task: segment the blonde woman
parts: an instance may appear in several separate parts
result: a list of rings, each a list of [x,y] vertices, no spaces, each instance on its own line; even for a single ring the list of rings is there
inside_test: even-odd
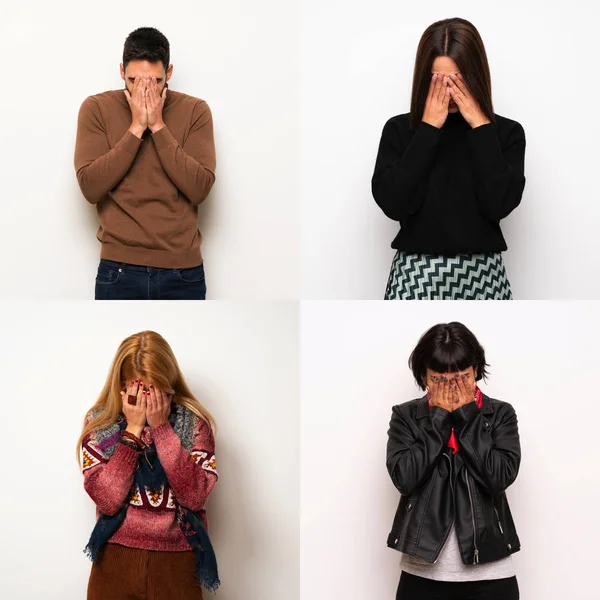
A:
[[[213,591],[219,584],[216,559],[207,532],[205,504],[218,478],[215,460],[214,419],[193,395],[186,383],[169,344],[156,332],[144,331],[126,338],[120,345],[99,398],[86,415],[85,424],[78,443],[85,489],[97,506],[97,522],[85,551],[93,562],[87,592],[87,600],[113,600],[145,598],[168,598],[172,600],[202,599],[202,587]]]

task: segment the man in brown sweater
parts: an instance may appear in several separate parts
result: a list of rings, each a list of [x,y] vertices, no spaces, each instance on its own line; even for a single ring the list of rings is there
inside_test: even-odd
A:
[[[171,91],[167,84],[172,74],[168,39],[154,28],[140,28],[131,33],[125,41],[121,73],[126,89],[109,91],[89,97],[83,102],[79,113],[75,154],[75,169],[83,197],[96,206],[100,225],[97,236],[101,244],[101,258],[96,280],[95,299],[204,299],[206,294],[203,263],[200,249],[202,237],[198,229],[198,206],[207,196],[214,182],[216,165],[211,112],[206,102],[182,93]]]

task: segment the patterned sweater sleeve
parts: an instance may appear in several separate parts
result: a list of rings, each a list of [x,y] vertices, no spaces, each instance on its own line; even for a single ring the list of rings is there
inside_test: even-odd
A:
[[[179,438],[169,423],[165,423],[153,429],[152,434],[160,461],[166,473],[168,481],[179,504],[191,510],[196,511],[203,509],[210,494],[218,478],[215,456],[215,443],[212,428],[204,421],[200,419],[195,428],[193,445],[190,452],[183,447]]]
[[[97,444],[93,435],[85,438],[82,447],[82,468],[84,479],[84,488],[101,512],[107,515],[111,516],[117,513],[127,500],[133,484],[134,475],[138,460],[138,455],[137,451],[123,444],[118,443],[114,452],[110,458],[106,457]]]

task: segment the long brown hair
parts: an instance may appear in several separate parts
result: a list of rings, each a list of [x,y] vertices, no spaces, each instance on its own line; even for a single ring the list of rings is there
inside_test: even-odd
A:
[[[128,337],[122,341],[113,360],[103,388],[96,402],[87,412],[84,420],[83,429],[77,444],[77,453],[78,461],[84,438],[93,431],[107,427],[115,423],[122,409],[121,391],[125,390],[127,381],[139,377],[150,382],[157,388],[171,395],[173,401],[187,407],[210,426],[214,431],[216,423],[209,411],[194,397],[185,380],[170,346],[161,335],[153,331],[142,331]]]
[[[436,57],[447,56],[456,63],[469,90],[488,119],[495,123],[492,101],[490,70],[484,45],[481,36],[473,24],[463,18],[451,18],[435,22],[426,29],[420,40],[416,54],[411,101],[410,120],[410,128],[416,128],[422,119],[431,79],[431,70]]]

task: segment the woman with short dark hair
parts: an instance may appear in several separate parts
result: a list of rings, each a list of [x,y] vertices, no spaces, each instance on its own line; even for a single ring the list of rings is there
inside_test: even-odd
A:
[[[511,405],[483,394],[476,383],[488,374],[484,349],[473,334],[461,322],[435,325],[423,335],[410,356],[409,363],[419,387],[426,391],[426,396],[393,407],[388,435],[387,468],[393,482],[401,494],[387,546],[402,552],[401,573],[396,600],[492,600],[519,600],[519,590],[511,558],[521,547],[505,492],[517,477],[521,455],[516,413]]]
[[[397,250],[389,275],[384,299],[513,299],[501,253],[507,248],[499,223],[519,205],[525,185],[524,160],[526,142],[523,127],[517,122],[494,113],[492,101],[490,71],[483,41],[474,25],[464,19],[453,18],[439,21],[428,27],[421,38],[416,55],[410,112],[391,118],[384,126],[372,180],[372,193],[378,205],[389,218],[399,222],[400,230],[391,245]]]

